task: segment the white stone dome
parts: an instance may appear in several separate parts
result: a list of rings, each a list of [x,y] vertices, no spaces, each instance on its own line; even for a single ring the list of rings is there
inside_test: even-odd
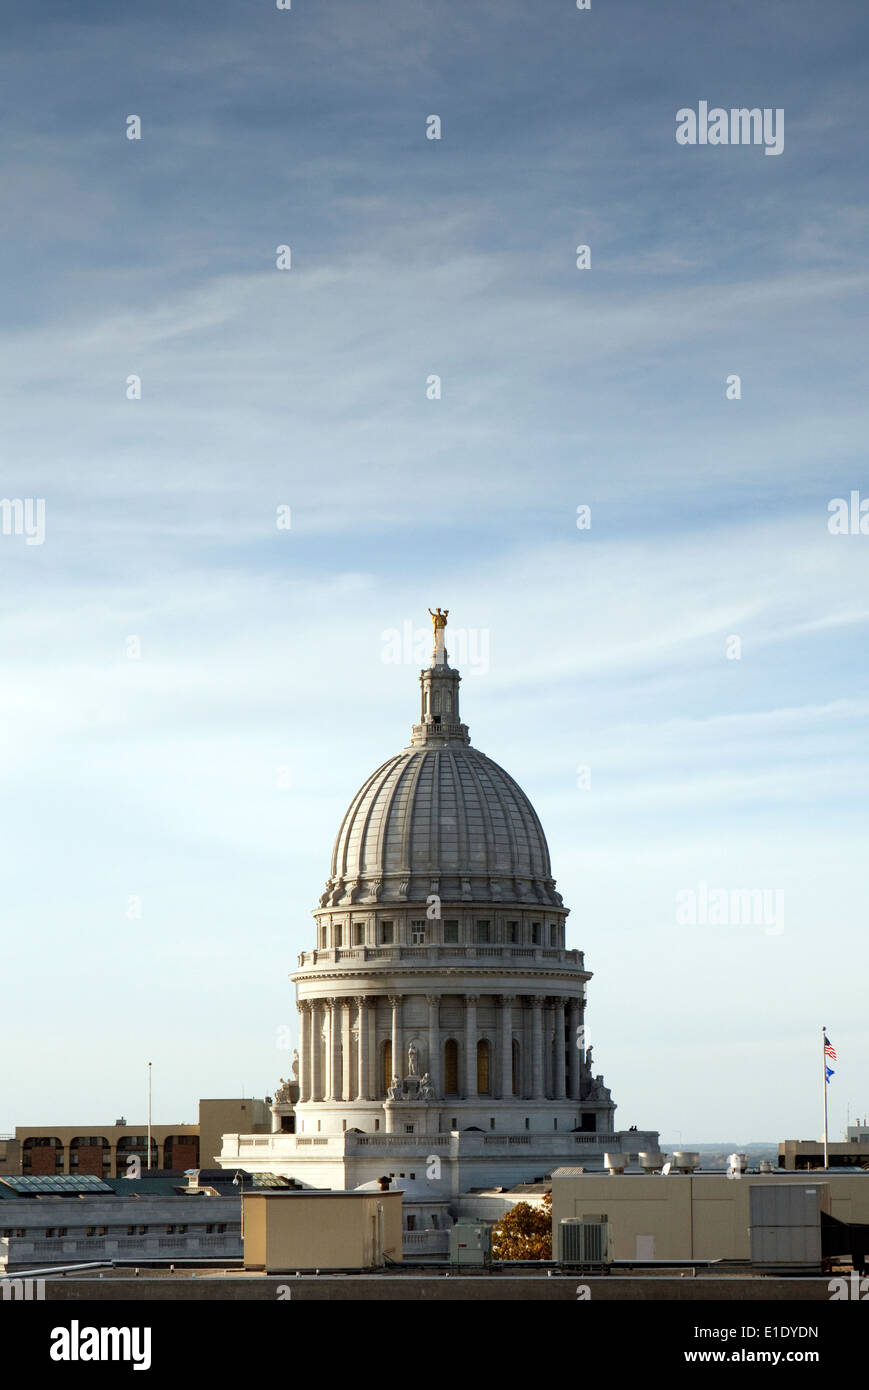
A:
[[[363,783],[344,815],[334,845],[330,874],[320,907],[367,903],[424,902],[430,894],[438,894],[443,902],[510,902],[561,906],[562,899],[555,889],[547,843],[539,818],[524,791],[504,769],[470,744],[467,729],[458,719],[458,674],[443,663],[421,672],[422,701],[421,722],[413,728],[412,744],[383,764]]]

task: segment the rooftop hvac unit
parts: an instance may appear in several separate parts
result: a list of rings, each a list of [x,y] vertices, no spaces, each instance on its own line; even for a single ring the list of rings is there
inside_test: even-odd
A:
[[[608,1222],[606,1214],[597,1217],[565,1218],[558,1223],[558,1260],[560,1264],[597,1265],[609,1263],[611,1259]]]
[[[458,1222],[449,1229],[450,1261],[457,1264],[484,1265],[489,1258],[491,1243],[491,1228],[484,1223]]]
[[[829,1185],[820,1183],[768,1183],[751,1185],[749,1238],[752,1264],[763,1269],[804,1271],[820,1269],[822,1256],[821,1215],[830,1212],[831,1199]]]

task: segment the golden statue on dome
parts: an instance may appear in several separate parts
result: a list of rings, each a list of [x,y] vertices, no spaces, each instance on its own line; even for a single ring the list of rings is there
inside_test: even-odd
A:
[[[432,618],[435,636],[446,627],[448,614],[449,610],[442,610],[438,606],[436,611],[428,610]]]

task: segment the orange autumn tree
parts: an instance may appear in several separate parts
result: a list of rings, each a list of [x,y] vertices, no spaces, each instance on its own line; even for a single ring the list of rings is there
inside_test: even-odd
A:
[[[540,1206],[533,1206],[526,1202],[520,1202],[497,1223],[492,1232],[492,1259],[499,1261],[524,1260],[552,1260],[551,1213],[552,1193],[547,1191]]]

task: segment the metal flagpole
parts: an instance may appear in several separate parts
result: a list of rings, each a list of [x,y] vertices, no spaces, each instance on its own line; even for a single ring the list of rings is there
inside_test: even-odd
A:
[[[148,1065],[148,1108],[147,1131],[147,1152],[146,1167],[150,1170],[151,1164],[151,1086],[152,1064],[149,1060]]]
[[[824,1103],[824,1127],[823,1134],[824,1156],[824,1169],[828,1169],[828,1121],[827,1098],[827,1083],[826,1030],[825,1024],[822,1028],[822,1068]]]

